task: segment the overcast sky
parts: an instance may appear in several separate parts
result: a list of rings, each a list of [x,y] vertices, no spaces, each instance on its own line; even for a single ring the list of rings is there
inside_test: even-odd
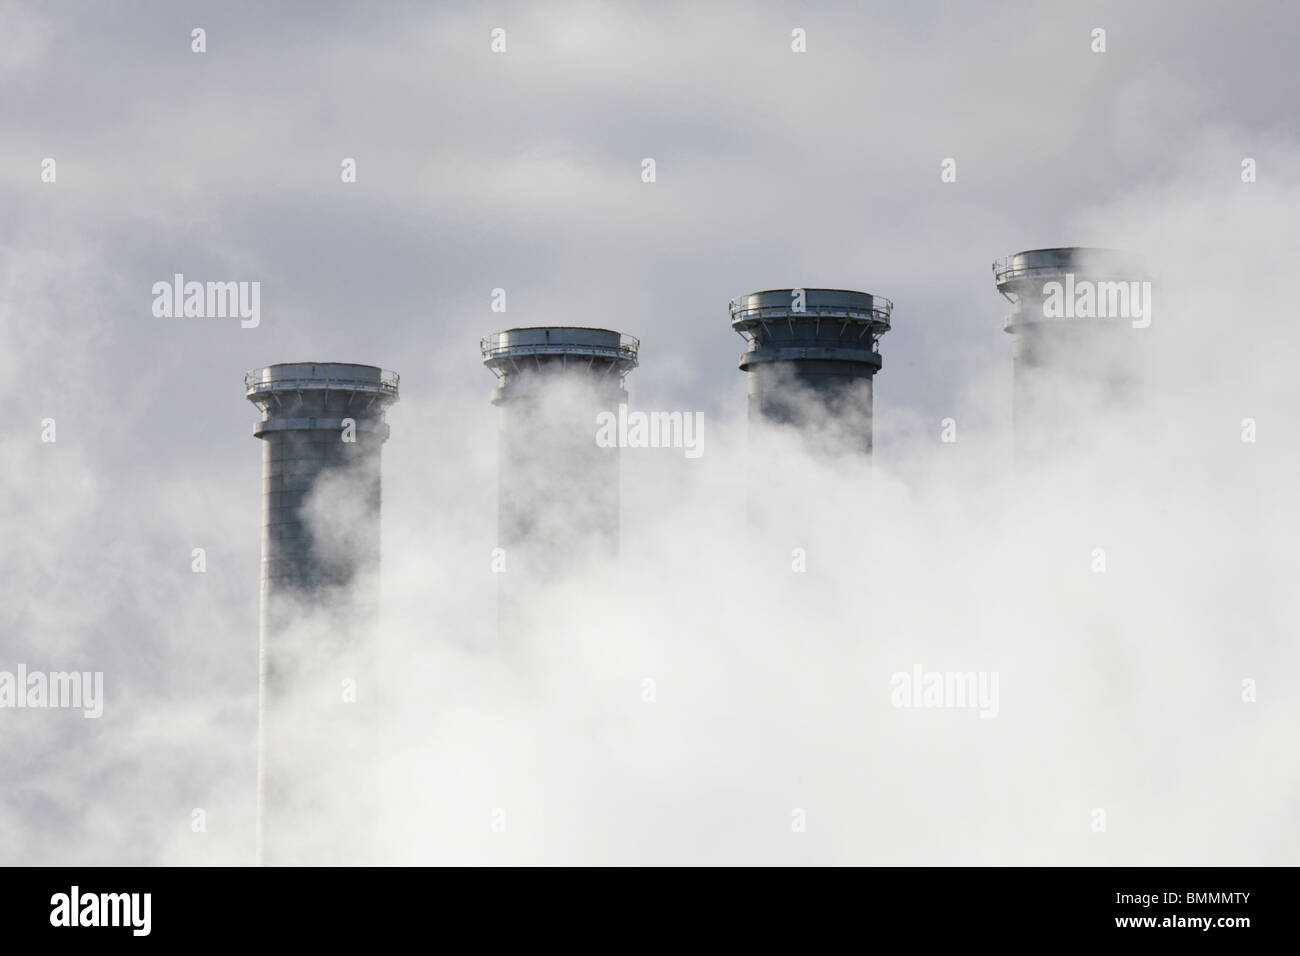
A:
[[[1296,339],[1237,330],[1252,284],[1270,264],[1295,260],[1296,131],[1300,7],[1288,2],[1000,3],[281,3],[0,3],[0,393],[4,394],[0,665],[118,668],[120,687],[178,704],[202,688],[228,693],[231,724],[248,731],[256,665],[259,448],[241,382],[245,369],[288,360],[375,363],[400,373],[403,399],[390,414],[389,501],[441,469],[492,475],[496,418],[477,340],[500,327],[565,324],[613,328],[641,339],[641,366],[627,380],[634,405],[736,416],[744,406],[743,341],[728,327],[728,298],[755,290],[796,286],[862,289],[896,303],[876,385],[877,465],[906,446],[903,424],[952,416],[993,432],[1010,406],[1011,345],[989,264],[1015,250],[1064,245],[1138,246],[1161,274],[1205,282],[1204,336],[1222,337],[1215,354],[1291,354]],[[24,771],[3,805],[12,826],[86,827],[85,778],[66,775],[43,749],[90,731],[27,721],[31,736],[2,745]],[[245,330],[235,318],[156,318],[151,287],[173,277],[261,282],[261,324]],[[478,481],[455,503],[490,537],[495,488]],[[166,775],[175,742],[153,751],[122,792]],[[211,569],[195,594],[188,554],[204,544]],[[1241,184],[1242,158],[1257,160],[1260,183]],[[202,798],[170,791],[157,799],[187,808]],[[57,421],[57,445],[39,442],[45,418]],[[507,290],[508,313],[491,312],[492,289]],[[356,159],[357,182],[341,182],[343,159]],[[944,159],[956,159],[957,182],[940,181]],[[35,863],[35,836],[11,859]],[[806,53],[792,52],[792,30],[806,30]],[[205,30],[206,53],[191,51],[193,29]],[[491,51],[493,29],[505,29],[506,52]],[[1179,267],[1190,237],[1203,256]],[[642,182],[643,159],[655,160],[656,181]],[[57,180],[42,182],[44,159],[56,161]],[[1093,29],[1105,29],[1105,53],[1093,52]]]

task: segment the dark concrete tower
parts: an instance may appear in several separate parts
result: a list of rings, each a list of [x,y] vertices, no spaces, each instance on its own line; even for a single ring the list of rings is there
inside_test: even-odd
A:
[[[499,450],[498,544],[507,551],[508,578],[536,583],[592,557],[617,555],[620,523],[620,448],[602,447],[597,441],[599,413],[618,413],[618,406],[627,402],[624,378],[637,364],[638,340],[607,329],[567,327],[512,328],[483,338],[480,346],[484,363],[499,379],[491,401],[500,409]]]
[[[1004,330],[1013,336],[1013,413],[1017,455],[1039,456],[1078,447],[1080,442],[1121,421],[1109,412],[1132,411],[1141,400],[1146,332],[1151,323],[1151,284],[1140,256],[1105,248],[1064,247],[1024,251],[998,260],[992,265],[997,288],[1014,306],[1004,321]]]
[[[260,644],[259,861],[278,864],[300,859],[301,844],[290,848],[281,835],[311,830],[310,808],[319,804],[319,791],[338,784],[312,778],[321,771],[318,761],[304,756],[326,734],[341,732],[350,713],[339,707],[338,674],[348,672],[343,660],[364,650],[377,608],[377,569],[380,545],[381,451],[390,431],[384,413],[398,398],[398,376],[373,366],[339,363],[284,363],[253,370],[245,376],[246,397],[263,413],[253,432],[263,443],[263,513]],[[318,834],[323,845],[336,838],[334,831]]]
[[[741,296],[730,301],[731,326],[749,343],[738,365],[748,376],[750,422],[761,420],[832,433],[837,450],[870,454],[872,446],[873,377],[883,364],[878,348],[879,338],[889,330],[892,304],[888,299],[861,292],[829,289],[778,289]]]

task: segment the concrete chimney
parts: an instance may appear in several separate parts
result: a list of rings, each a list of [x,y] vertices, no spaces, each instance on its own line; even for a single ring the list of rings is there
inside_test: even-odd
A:
[[[349,786],[346,772],[330,775],[339,779],[311,779],[323,769],[303,759],[303,741],[338,733],[339,759],[346,762],[347,723],[355,712],[340,706],[339,675],[346,677],[348,656],[363,653],[377,609],[377,569],[380,548],[381,450],[390,432],[384,413],[398,398],[398,375],[367,365],[310,362],[277,364],[250,371],[245,377],[246,397],[263,413],[253,432],[263,443],[263,513],[260,640],[258,862],[283,863],[300,859],[301,846],[289,847],[283,834],[310,832],[309,809],[323,787]],[[333,831],[319,833],[320,846],[345,846]],[[314,622],[308,637],[297,624],[308,614]],[[292,714],[288,710],[291,689],[299,702]]]

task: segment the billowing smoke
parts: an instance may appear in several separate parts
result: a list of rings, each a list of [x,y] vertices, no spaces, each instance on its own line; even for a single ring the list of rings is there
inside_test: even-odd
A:
[[[114,85],[114,101],[142,107],[57,143],[59,184],[14,191],[0,283],[6,428],[1,439],[0,673],[103,673],[103,714],[46,703],[0,708],[0,863],[251,863],[256,830],[260,448],[238,375],[258,363],[320,359],[380,363],[404,373],[383,460],[382,561],[355,583],[381,591],[380,606],[340,638],[335,608],[302,602],[283,638],[295,664],[281,690],[286,776],[299,797],[275,830],[289,860],[410,863],[990,863],[1279,864],[1296,860],[1297,617],[1294,269],[1300,184],[1293,143],[1250,111],[1239,128],[1182,107],[1214,101],[1138,12],[1110,16],[1132,54],[1073,65],[1041,93],[1046,104],[1072,103],[1080,69],[1100,71],[1080,117],[1014,102],[1003,68],[1049,77],[1078,38],[1046,13],[1020,12],[1047,47],[1007,48],[1004,22],[954,11],[947,38],[904,19],[858,25],[881,40],[874,58],[810,21],[808,54],[791,73],[785,19],[700,13],[689,30],[651,14],[593,13],[590,38],[552,7],[511,22],[511,52],[487,66],[456,52],[456,31],[487,35],[457,12],[431,32],[355,25],[336,78],[307,71],[314,110],[281,112],[267,95],[297,61],[257,33],[234,59],[287,64],[283,73],[231,70],[228,103],[189,88],[185,47],[157,68],[188,95],[173,109]],[[641,337],[640,368],[627,380],[632,409],[706,413],[702,456],[671,447],[621,448],[619,558],[593,556],[582,522],[588,475],[532,489],[540,515],[563,493],[573,535],[522,619],[503,629],[498,610],[517,568],[497,563],[498,415],[474,344],[501,324],[486,292],[511,283],[510,322],[612,325]],[[1050,456],[1013,454],[1012,346],[987,264],[1014,249],[1079,243],[1139,251],[1155,278],[1150,327],[1128,330],[1143,352],[1141,391],[1127,401],[1078,361],[1076,381],[1041,385],[1061,432]],[[750,426],[725,305],[731,294],[791,281],[887,291],[897,304],[874,391],[874,455],[832,454],[836,436]],[[150,286],[174,274],[265,279],[260,327],[150,316]],[[334,481],[308,507],[316,540],[348,549],[368,492]],[[870,87],[903,97],[889,122],[825,126],[808,106]],[[0,80],[58,68],[90,41],[60,34],[25,61],[0,62]],[[361,78],[378,50],[409,95],[390,117]],[[182,153],[151,159],[110,139],[120,127],[143,142],[160,111]],[[785,57],[737,85],[718,39]],[[1199,30],[1235,58],[1271,40],[1223,22]],[[413,156],[361,150],[436,112]],[[554,112],[591,77],[621,77],[587,115]],[[484,89],[509,91],[490,130],[473,130],[463,105]],[[428,77],[430,49],[470,78],[450,97]],[[565,474],[573,449],[539,440],[531,466]],[[628,54],[626,35],[682,58],[671,71]],[[249,164],[286,124],[299,134],[262,169]],[[30,116],[13,138],[39,157],[45,128]],[[334,183],[341,150],[359,154],[359,182]],[[110,35],[115,55],[169,38]],[[214,137],[207,123],[225,108],[243,133]],[[1249,152],[1261,158],[1259,182],[1241,182],[1236,165]],[[937,175],[950,141],[960,173],[950,185]],[[659,182],[641,183],[638,162],[654,153]],[[334,108],[362,125],[342,131],[326,120]],[[1160,176],[1127,166],[1129,143]],[[450,112],[419,98],[435,87]],[[935,112],[940,92],[964,109]],[[627,114],[635,136],[607,128]],[[741,117],[772,117],[755,133]]]

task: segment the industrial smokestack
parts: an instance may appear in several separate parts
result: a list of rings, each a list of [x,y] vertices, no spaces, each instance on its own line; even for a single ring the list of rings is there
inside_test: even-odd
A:
[[[377,569],[380,547],[381,449],[389,434],[384,413],[398,398],[398,375],[373,366],[341,363],[284,363],[256,369],[245,375],[246,397],[263,412],[253,434],[263,441],[263,512],[260,653],[258,862],[281,863],[300,858],[302,845],[288,846],[283,835],[290,827],[311,832],[306,809],[319,802],[320,788],[349,786],[347,769],[336,762],[331,781],[310,779],[311,767],[303,767],[303,741],[338,733],[340,759],[346,764],[346,728],[341,724],[356,712],[340,707],[339,673],[347,679],[346,655],[359,654],[377,606]],[[295,625],[308,612],[327,625],[312,627],[309,647]],[[338,835],[331,830],[319,834],[319,845],[343,847]],[[292,715],[288,714],[289,691],[302,691],[300,700]]]
[[[588,558],[618,554],[620,511],[620,448],[600,446],[597,441],[597,415],[602,412],[616,412],[627,399],[624,378],[637,365],[638,339],[615,331],[594,328],[540,327],[510,329],[485,337],[480,344],[484,363],[499,379],[491,401],[500,409],[498,543],[506,552],[508,578],[533,583],[575,567]]]
[[[1037,457],[1062,449],[1077,447],[1095,421],[1102,427],[1113,426],[1115,419],[1107,413],[1120,409],[1132,410],[1142,399],[1144,330],[1151,324],[1151,285],[1141,259],[1133,253],[1101,248],[1065,247],[1025,251],[997,260],[993,265],[996,287],[1015,307],[1004,320],[1004,330],[1014,336],[1013,415],[1017,455]]]
[[[779,289],[739,296],[730,302],[731,325],[749,344],[739,360],[739,368],[748,373],[749,420],[791,425],[824,435],[829,431],[834,450],[870,454],[872,446],[873,377],[883,364],[878,348],[879,338],[889,330],[892,304],[888,299],[861,292],[829,289]]]

